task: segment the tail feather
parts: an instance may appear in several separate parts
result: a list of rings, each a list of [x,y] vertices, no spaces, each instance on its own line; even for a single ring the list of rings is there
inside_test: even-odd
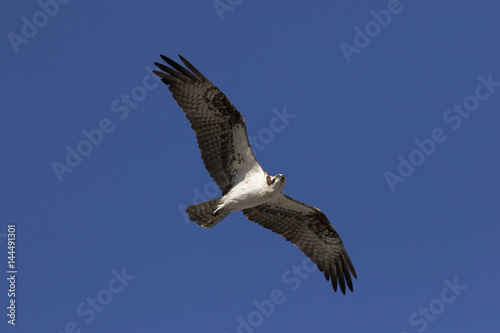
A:
[[[206,228],[210,228],[214,226],[228,215],[229,211],[220,210],[214,214],[214,212],[219,204],[220,204],[221,198],[189,206],[186,208],[186,212],[187,212],[191,221],[195,222],[199,225]]]

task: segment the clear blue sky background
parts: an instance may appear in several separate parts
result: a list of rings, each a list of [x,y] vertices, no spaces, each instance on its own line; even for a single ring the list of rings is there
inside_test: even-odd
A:
[[[390,332],[498,332],[500,313],[499,218],[500,208],[500,86],[490,83],[487,88],[478,78],[500,82],[499,3],[495,1],[371,1],[235,1],[220,16],[211,1],[132,1],[74,2],[46,8],[54,17],[47,16],[37,1],[5,1],[0,5],[1,71],[0,259],[2,269],[0,287],[0,331],[5,332]],[[305,256],[293,245],[235,212],[210,231],[186,222],[182,209],[200,198],[212,199],[215,195],[190,126],[168,90],[147,75],[161,53],[173,58],[181,53],[225,93],[245,117],[249,134],[257,138],[257,158],[267,172],[287,174],[286,194],[322,209],[340,234],[358,274],[353,293],[335,293],[319,271],[293,273],[292,266],[302,266]],[[17,327],[7,323],[7,224],[17,224]],[[58,179],[52,163],[66,164],[67,148],[88,151],[84,130],[95,133],[91,152]],[[398,174],[398,165],[411,157],[418,165],[411,174],[406,168],[391,192],[384,173]],[[428,144],[436,127],[442,131],[430,157],[418,152],[415,139]],[[448,108],[465,103],[473,112],[464,111],[466,119]],[[108,131],[101,140],[94,130],[101,125]],[[286,122],[274,117],[285,110],[290,115]],[[352,45],[349,57],[342,52],[341,45]],[[36,20],[38,32],[28,27]],[[392,10],[390,22],[384,11]]]

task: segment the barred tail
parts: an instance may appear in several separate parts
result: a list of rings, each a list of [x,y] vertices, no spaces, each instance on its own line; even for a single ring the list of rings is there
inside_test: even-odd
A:
[[[214,213],[220,203],[221,198],[189,206],[186,208],[186,212],[187,212],[191,221],[195,222],[199,225],[206,228],[210,228],[214,226],[228,215],[229,211],[220,210]]]

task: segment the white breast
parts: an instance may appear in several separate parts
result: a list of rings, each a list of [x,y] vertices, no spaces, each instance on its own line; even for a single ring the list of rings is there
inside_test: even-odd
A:
[[[250,171],[246,176],[245,179],[240,182],[225,195],[222,202],[224,209],[232,211],[236,211],[256,206],[268,201],[274,194],[266,181],[266,176],[260,172],[254,172]]]

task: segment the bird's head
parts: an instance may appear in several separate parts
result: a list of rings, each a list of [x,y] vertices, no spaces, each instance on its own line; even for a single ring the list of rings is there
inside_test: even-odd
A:
[[[286,176],[283,174],[278,174],[273,177],[273,185],[277,190],[281,191],[284,187],[286,183]]]

